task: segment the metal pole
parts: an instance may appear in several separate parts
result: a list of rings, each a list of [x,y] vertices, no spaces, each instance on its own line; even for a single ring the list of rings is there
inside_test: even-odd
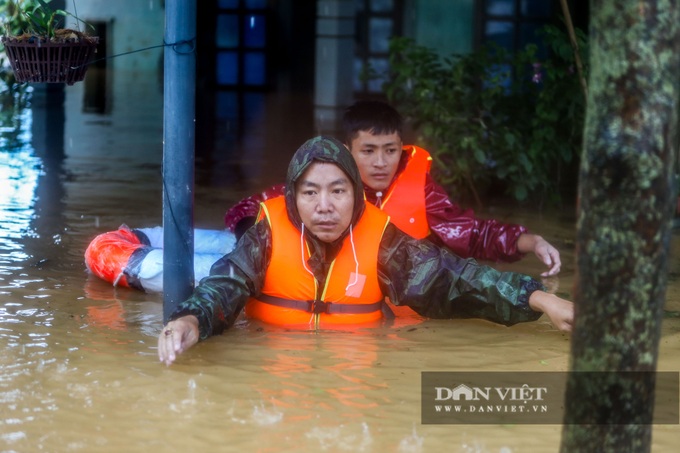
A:
[[[163,303],[163,316],[165,323],[179,303],[187,298],[193,290],[194,280],[193,192],[194,188],[195,97],[196,61],[195,53],[196,25],[196,0],[165,0],[166,13],[164,64],[164,122],[163,179],[163,232],[164,236],[163,281],[164,296]]]

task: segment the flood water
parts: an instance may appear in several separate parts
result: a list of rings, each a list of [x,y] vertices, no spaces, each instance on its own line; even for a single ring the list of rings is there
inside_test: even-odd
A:
[[[4,113],[0,157],[0,448],[3,452],[182,451],[337,452],[556,452],[560,445],[561,425],[421,425],[420,387],[422,371],[567,371],[569,359],[569,335],[556,331],[546,319],[509,328],[477,320],[423,320],[409,314],[402,323],[368,331],[349,333],[284,331],[243,321],[228,332],[195,346],[169,368],[157,362],[156,343],[162,316],[162,296],[113,286],[86,273],[82,253],[92,238],[123,223],[133,227],[157,226],[162,222],[161,174],[163,113],[162,92],[153,81],[118,77],[112,88],[113,104],[108,114],[82,113],[83,84],[65,87],[65,116],[61,127],[59,113],[44,109],[36,97],[30,109],[18,109],[9,121]],[[526,225],[545,236],[561,250],[563,265],[560,275],[545,282],[552,290],[570,299],[574,273],[574,209],[538,213],[496,206],[479,213]],[[225,208],[245,195],[249,187],[231,188],[229,182],[196,187],[196,227],[221,228]],[[669,315],[663,320],[659,370],[680,370],[680,318]],[[680,431],[679,425],[655,425],[653,436],[653,452],[674,451]],[[667,311],[680,311],[678,237],[674,238]],[[538,275],[543,268],[533,256],[502,268]],[[267,177],[250,170],[251,181],[263,181]],[[278,154],[276,165],[285,168],[288,159]],[[253,149],[255,155],[266,156],[271,150]]]

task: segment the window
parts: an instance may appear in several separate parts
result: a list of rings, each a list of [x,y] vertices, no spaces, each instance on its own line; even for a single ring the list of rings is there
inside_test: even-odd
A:
[[[402,9],[403,0],[356,0],[356,36],[354,70],[354,91],[359,94],[371,94],[382,93],[382,84],[389,66],[389,41],[391,37],[401,34],[402,28],[400,16]],[[379,77],[367,80],[363,77],[369,70]]]
[[[267,28],[267,0],[218,0],[215,41],[217,52],[216,59],[215,76],[217,85],[223,88],[262,88],[266,86],[268,81],[267,72],[268,68],[266,54]]]
[[[272,34],[270,28],[272,24],[272,5],[276,0],[207,0],[198,2],[197,8],[198,40],[201,46],[197,54],[196,153],[196,178],[199,183],[245,185],[251,177],[259,171],[257,155],[262,152],[264,139],[268,131],[263,122],[266,93],[271,88],[270,83]]]
[[[557,10],[552,0],[482,0],[479,7],[480,11],[480,23],[478,38],[479,44],[492,42],[510,51],[514,51],[524,48],[527,44],[532,43],[539,45],[539,55],[547,50],[540,48],[541,39],[536,32],[553,19],[553,13]]]

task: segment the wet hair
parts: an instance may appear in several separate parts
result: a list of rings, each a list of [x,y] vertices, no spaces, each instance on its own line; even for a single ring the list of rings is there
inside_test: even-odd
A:
[[[375,135],[391,134],[396,132],[401,139],[402,135],[402,128],[403,120],[398,111],[388,104],[384,102],[375,100],[362,100],[356,102],[345,110],[342,123],[343,129],[343,140],[348,146],[360,131],[367,131]]]

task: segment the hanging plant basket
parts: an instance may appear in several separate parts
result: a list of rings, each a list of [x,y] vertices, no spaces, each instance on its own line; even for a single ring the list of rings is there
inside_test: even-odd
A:
[[[49,41],[35,36],[26,37],[2,36],[1,40],[13,71],[15,78],[18,82],[51,83],[64,83],[71,85],[84,79],[89,64],[94,57],[99,38],[81,35],[79,38]]]

